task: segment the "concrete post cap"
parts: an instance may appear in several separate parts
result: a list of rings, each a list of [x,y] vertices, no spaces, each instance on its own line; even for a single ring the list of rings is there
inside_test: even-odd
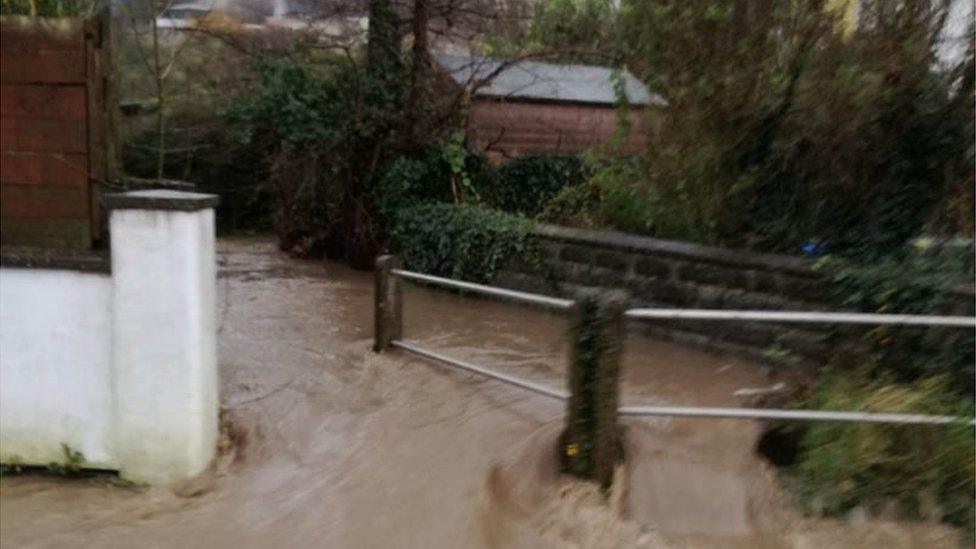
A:
[[[214,208],[219,204],[220,199],[219,195],[162,189],[153,189],[151,190],[140,190],[121,193],[111,193],[103,195],[103,204],[108,209],[133,209],[156,210],[192,211]]]

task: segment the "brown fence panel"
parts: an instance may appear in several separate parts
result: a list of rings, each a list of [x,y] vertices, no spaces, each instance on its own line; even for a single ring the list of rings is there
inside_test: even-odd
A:
[[[40,117],[21,117],[4,115],[0,127],[0,150],[5,151],[33,152],[60,151],[67,153],[78,153],[87,154],[87,124],[84,119],[74,120],[63,120]]]
[[[99,199],[100,182],[106,177],[105,131],[107,66],[104,62],[108,18],[103,16],[92,20],[12,17],[0,17],[0,203],[0,242],[4,245],[28,245],[50,247],[87,248],[100,236]]]
[[[610,140],[615,135],[618,113],[613,105],[596,105],[552,103],[513,100],[509,101],[476,98],[469,109],[469,136],[475,145],[489,151],[500,152],[507,156],[518,156],[530,154],[576,154]],[[646,136],[645,113],[636,108],[630,113],[631,133],[623,146],[624,152],[635,153],[646,148]]]

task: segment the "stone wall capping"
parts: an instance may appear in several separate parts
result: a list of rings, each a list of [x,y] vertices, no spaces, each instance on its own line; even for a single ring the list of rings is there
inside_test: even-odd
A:
[[[540,237],[566,242],[634,252],[671,256],[698,261],[769,271],[777,271],[799,276],[812,277],[818,276],[812,269],[814,261],[808,259],[777,254],[770,254],[708,246],[685,242],[659,239],[611,231],[588,230],[544,224],[539,224],[533,232]]]
[[[0,251],[0,266],[11,268],[50,269],[109,274],[112,270],[108,250],[90,250],[54,249],[27,247],[2,247]]]
[[[188,192],[169,189],[149,189],[118,193],[104,194],[103,203],[107,209],[133,209],[156,210],[185,211],[197,211],[210,208],[215,208],[219,203],[219,195]]]

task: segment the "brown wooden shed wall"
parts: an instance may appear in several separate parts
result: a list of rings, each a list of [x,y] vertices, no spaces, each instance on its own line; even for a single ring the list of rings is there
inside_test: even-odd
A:
[[[604,143],[614,135],[617,122],[617,113],[614,106],[502,100],[475,97],[469,110],[468,136],[473,145],[488,152],[491,156],[512,157],[539,154],[574,154]],[[640,153],[646,147],[648,124],[645,109],[635,108],[630,113],[631,131],[624,148],[627,153]]]
[[[105,178],[105,83],[102,44],[104,26],[101,20],[29,18],[0,16],[0,242],[4,245],[29,245],[50,247],[85,248],[99,235],[99,182]]]

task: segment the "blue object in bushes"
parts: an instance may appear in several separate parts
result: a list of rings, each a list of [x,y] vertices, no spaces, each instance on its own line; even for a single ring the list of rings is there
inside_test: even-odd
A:
[[[811,241],[805,244],[801,248],[804,254],[816,257],[822,256],[826,250],[827,246],[827,241],[822,239],[821,240]]]

